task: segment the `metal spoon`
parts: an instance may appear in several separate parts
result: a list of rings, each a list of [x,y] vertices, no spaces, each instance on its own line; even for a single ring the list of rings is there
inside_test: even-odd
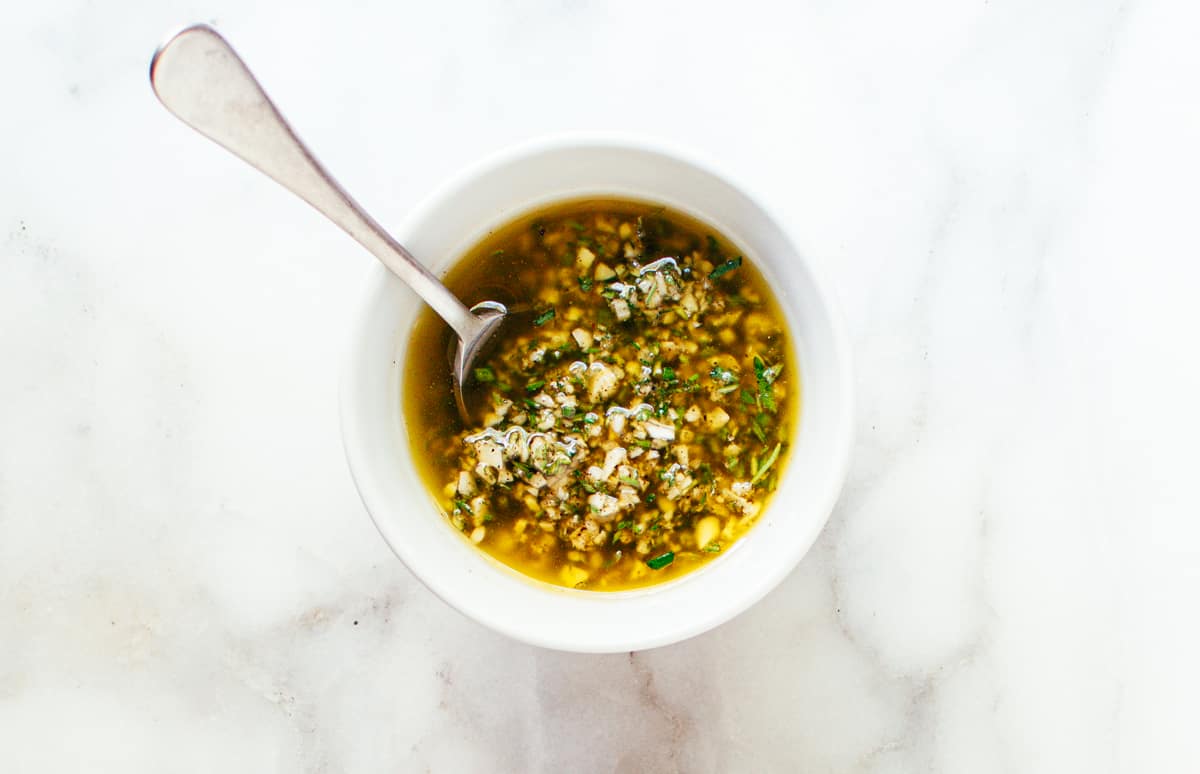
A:
[[[376,256],[392,272],[411,287],[456,332],[457,344],[451,367],[454,395],[463,422],[471,424],[462,388],[470,376],[472,363],[508,314],[504,304],[485,300],[468,309],[456,296],[369,216],[320,164],[287,123],[235,51],[217,32],[207,25],[195,25],[178,32],[158,48],[151,63],[150,79],[157,97],[170,112],[203,135],[220,144],[313,206]]]

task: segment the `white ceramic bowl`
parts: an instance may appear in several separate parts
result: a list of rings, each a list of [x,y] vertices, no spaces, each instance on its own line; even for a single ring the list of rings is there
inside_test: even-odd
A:
[[[408,339],[421,304],[411,291],[381,266],[372,278],[353,337],[341,394],[342,429],[348,462],[365,506],[391,548],[435,594],[471,618],[508,636],[544,647],[583,652],[631,651],[672,643],[711,629],[749,607],[779,583],[809,549],[828,517],[845,477],[852,440],[852,382],[848,344],[830,297],[776,221],[743,192],[701,164],[641,140],[567,137],[530,143],[482,162],[433,194],[395,233],[396,238],[439,274],[490,230],[539,205],[586,195],[617,195],[661,203],[705,221],[733,240],[762,271],[785,311],[802,383],[802,402],[791,453],[777,490],[757,525],[722,555],[696,571],[659,586],[624,592],[592,592],[554,587],[527,578],[475,548],[445,520],[413,467],[400,400],[401,380]]]

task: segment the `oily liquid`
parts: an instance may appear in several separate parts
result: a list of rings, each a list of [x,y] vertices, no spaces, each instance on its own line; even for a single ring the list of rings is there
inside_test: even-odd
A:
[[[603,215],[616,222],[635,221],[641,215],[657,224],[655,254],[678,255],[704,250],[710,234],[732,249],[732,244],[718,232],[686,216],[655,205],[626,200],[590,199],[561,203],[524,214],[485,237],[453,265],[442,281],[469,306],[483,300],[497,300],[511,307],[534,304],[545,287],[548,267],[569,266],[580,222],[590,222],[593,215]],[[444,513],[452,507],[444,487],[458,475],[463,427],[453,399],[448,358],[454,344],[453,332],[429,309],[424,308],[418,316],[404,366],[403,408],[411,449],[421,478]],[[529,512],[518,504],[487,525],[487,537],[478,546],[495,558],[526,575],[557,585],[568,585],[561,570],[569,563],[579,564],[590,573],[589,582],[578,587],[593,590],[620,590],[660,583],[687,573],[722,554],[685,549],[690,530],[670,566],[648,571],[645,558],[630,551],[593,551],[581,561],[578,552],[547,535],[538,551],[525,550],[514,531],[515,523]],[[772,345],[775,356],[786,365],[788,392],[775,417],[772,432],[786,444],[772,475],[777,477],[786,463],[786,447],[799,405],[799,379],[789,344],[781,337]],[[783,325],[784,318],[762,275],[747,262],[721,279],[723,290],[734,297],[743,291],[762,300],[755,307]],[[472,384],[468,386],[468,405],[486,405],[495,384]],[[565,287],[563,306],[603,303],[590,297],[581,298]],[[517,318],[515,324],[531,330],[531,322]],[[727,553],[733,540],[727,540],[721,551]],[[749,525],[739,528],[735,540]]]

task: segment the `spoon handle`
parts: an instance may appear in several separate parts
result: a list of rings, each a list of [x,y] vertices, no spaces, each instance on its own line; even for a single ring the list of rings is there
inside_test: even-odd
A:
[[[154,92],[165,107],[182,121],[235,154],[310,204],[370,251],[438,313],[464,341],[473,338],[482,324],[472,312],[357,204],[316,159],[291,128],[235,51],[216,31],[206,25],[194,25],[175,34],[157,50],[151,64],[150,77]]]

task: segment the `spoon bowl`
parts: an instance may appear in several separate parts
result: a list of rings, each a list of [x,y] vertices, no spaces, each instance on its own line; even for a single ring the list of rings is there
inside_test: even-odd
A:
[[[488,349],[488,345],[506,321],[512,321],[504,304],[493,301],[483,301],[471,307],[471,311],[482,323],[479,333],[468,339],[457,337],[451,366],[454,396],[457,408],[464,425],[470,426],[475,413],[475,407],[468,404],[465,387],[474,378],[471,370],[474,363],[479,361]]]

